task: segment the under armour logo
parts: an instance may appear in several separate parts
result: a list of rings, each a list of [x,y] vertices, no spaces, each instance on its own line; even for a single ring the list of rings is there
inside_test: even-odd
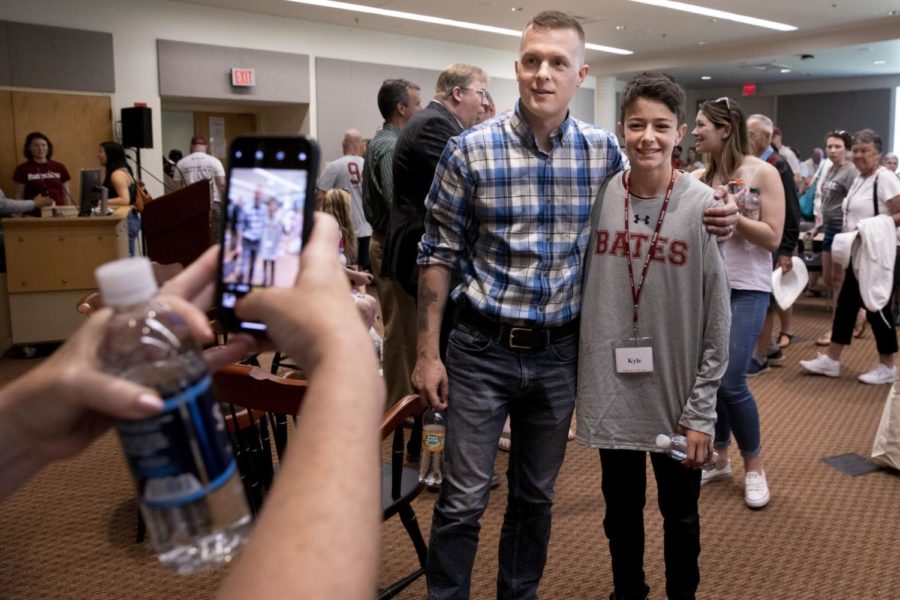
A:
[[[649,225],[650,217],[649,215],[643,216],[643,217],[635,213],[634,218],[634,224],[638,224],[642,221],[643,221],[645,225]]]

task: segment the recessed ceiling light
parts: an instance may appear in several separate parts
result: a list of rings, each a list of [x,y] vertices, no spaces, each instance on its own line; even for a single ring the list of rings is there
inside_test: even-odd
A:
[[[513,12],[519,12],[523,11],[523,7],[514,7],[510,10]]]
[[[712,78],[711,76],[705,75],[700,77],[702,78],[700,79],[705,80],[711,80]]]
[[[699,41],[698,44],[702,46],[703,45],[707,45],[708,43],[707,41],[703,40]]]
[[[614,28],[618,31],[621,31],[626,29],[626,26],[624,25],[618,25]]]
[[[370,6],[330,0],[286,0],[289,2],[381,16],[465,29],[497,34],[520,38],[522,33],[521,31],[437,17],[402,11],[391,10]],[[633,51],[602,45],[586,43],[585,48],[592,50],[623,55],[632,55]]]
[[[875,65],[882,65],[887,63],[887,61],[885,60],[874,60],[873,63]]]
[[[786,74],[784,73],[790,73],[792,70],[789,68],[781,68],[780,71],[780,73]]]
[[[798,27],[782,23],[746,16],[687,3],[668,0],[629,0],[631,1],[690,13],[732,21],[749,25],[782,31],[794,31]]]
[[[900,14],[900,11],[896,10],[892,10],[887,13],[889,17],[890,16],[895,16],[899,14]]]

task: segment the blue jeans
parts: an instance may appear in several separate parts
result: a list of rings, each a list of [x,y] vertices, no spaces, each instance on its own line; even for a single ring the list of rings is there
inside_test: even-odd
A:
[[[481,516],[487,504],[498,442],[507,413],[511,420],[511,447],[507,477],[509,490],[499,546],[498,598],[534,599],[547,557],[555,479],[565,455],[569,427],[575,401],[578,334],[562,337],[543,350],[527,351],[510,350],[477,328],[459,322],[450,334],[446,359],[449,384],[448,428],[444,453],[444,481],[434,509],[426,571],[429,600],[460,599],[469,598],[471,572],[477,548]]]
[[[729,362],[717,394],[717,420],[715,430],[715,447],[721,449],[729,447],[732,430],[743,458],[755,458],[760,455],[761,447],[759,416],[755,400],[747,384],[746,378],[756,341],[762,328],[770,298],[769,292],[732,289],[730,306],[732,318],[729,343]]]
[[[129,256],[135,256],[135,242],[137,237],[141,230],[141,219],[138,213],[134,210],[130,210],[127,216],[126,223],[127,221]]]

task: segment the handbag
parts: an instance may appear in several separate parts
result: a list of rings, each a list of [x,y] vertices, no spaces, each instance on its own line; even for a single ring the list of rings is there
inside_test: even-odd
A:
[[[135,199],[133,207],[137,212],[142,212],[146,204],[150,203],[153,199],[147,190],[145,185],[142,180],[134,178],[135,190]]]
[[[900,470],[900,398],[898,398],[898,384],[894,383],[887,397],[880,422],[877,430],[871,456],[873,461],[891,468]]]
[[[808,221],[814,221],[814,209],[815,195],[817,187],[817,183],[821,174],[822,169],[820,168],[817,172],[815,177],[810,186],[802,193],[798,199],[802,219]]]

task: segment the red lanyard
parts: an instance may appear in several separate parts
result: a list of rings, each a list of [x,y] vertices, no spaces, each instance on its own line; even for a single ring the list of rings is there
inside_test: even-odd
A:
[[[624,207],[627,261],[632,293],[633,307],[633,325],[635,334],[637,338],[640,297],[653,252],[656,246],[661,228],[671,196],[675,179],[676,171],[673,167],[671,177],[651,240],[641,273],[639,282],[636,286],[632,263],[629,218],[629,202],[630,198],[628,178],[630,171],[623,174],[623,185],[625,192]]]

